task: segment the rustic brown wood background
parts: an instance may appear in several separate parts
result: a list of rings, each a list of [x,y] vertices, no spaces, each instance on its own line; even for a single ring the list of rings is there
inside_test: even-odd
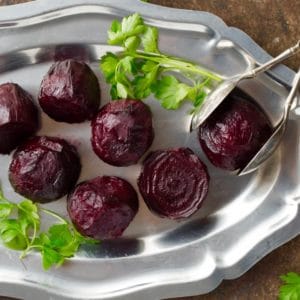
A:
[[[237,27],[243,30],[248,34],[261,46],[274,56],[300,39],[300,0],[150,0],[149,3],[179,8],[208,11],[220,16],[228,25]],[[280,281],[279,276],[290,271],[300,272],[300,236],[269,254],[244,275],[238,279],[224,282],[214,291],[207,295],[182,298],[179,300],[268,300],[277,298]],[[295,70],[299,67],[300,61],[300,54],[287,61],[287,65]],[[20,3],[27,1],[17,0],[0,0],[0,5],[7,5]]]

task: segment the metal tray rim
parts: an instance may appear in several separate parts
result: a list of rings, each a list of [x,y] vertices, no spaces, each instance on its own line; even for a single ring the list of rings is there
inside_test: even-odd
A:
[[[101,5],[110,8],[114,8],[124,12],[136,11],[144,15],[149,18],[162,19],[168,21],[204,24],[211,27],[218,32],[224,37],[233,41],[250,54],[259,63],[263,63],[271,57],[261,48],[246,34],[240,30],[235,28],[229,27],[218,17],[210,13],[197,11],[199,12],[167,8],[145,3],[137,0],[123,0],[121,3],[117,0],[68,0],[64,1],[56,0],[37,0],[37,1],[18,5],[0,8],[0,33],[2,28],[12,28],[20,22],[19,26],[28,26],[22,24],[22,20],[27,20],[36,17],[41,19],[45,13],[52,12],[70,7],[74,7],[84,5],[90,5],[94,6]],[[248,252],[248,256],[238,261],[230,266],[223,266],[215,261],[215,267],[208,278],[197,278],[197,276],[188,280],[181,280],[131,288],[120,293],[115,298],[115,295],[92,295],[89,299],[115,299],[130,295],[130,299],[160,299],[158,298],[185,296],[200,293],[206,293],[218,286],[223,279],[232,279],[237,277],[245,272],[259,260],[264,256],[276,248],[299,234],[298,227],[300,223],[297,219],[299,213],[298,208],[299,203],[294,202],[294,215],[290,222],[277,231],[268,236],[268,238],[259,242]],[[65,299],[69,297],[48,287],[42,287],[37,283],[31,282],[27,282],[17,278],[14,280],[9,278],[0,280],[0,291],[2,290],[9,296],[14,296],[13,290],[16,285],[25,292],[29,287],[32,291],[32,297],[37,299],[42,296],[46,292],[57,298]],[[284,66],[278,66],[270,73],[277,78],[283,83],[289,86],[295,73]],[[175,294],[168,287],[176,284]],[[199,285],[200,281],[208,285],[204,288]],[[282,230],[285,230],[285,235],[280,234]]]

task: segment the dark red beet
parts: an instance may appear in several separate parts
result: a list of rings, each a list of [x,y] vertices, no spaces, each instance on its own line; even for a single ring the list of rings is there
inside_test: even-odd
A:
[[[270,121],[266,115],[254,102],[254,100],[240,90],[237,89],[229,95],[225,101],[214,112],[199,129],[199,140],[203,150],[212,164],[220,168],[233,171],[244,167],[257,152],[260,148],[271,135],[272,131],[272,126]]]
[[[208,192],[209,178],[206,167],[196,155],[188,148],[179,148],[177,149],[161,150],[153,152],[148,156],[144,162],[143,168],[138,180],[139,189],[149,209],[161,216],[173,219],[179,219],[188,217],[197,211],[200,207]]]
[[[138,211],[138,200],[137,195],[133,187],[126,181],[120,178],[116,177],[103,176],[78,184],[74,191],[69,195],[67,203],[67,208],[71,219],[79,232],[84,235],[98,239],[107,239],[119,237],[128,226]]]
[[[88,65],[83,62],[70,59],[68,60],[60,61],[53,64],[48,72],[42,81],[39,96],[39,102],[44,112],[56,121],[72,123],[79,123],[91,119],[97,113],[100,102],[100,91],[98,79]]]
[[[152,116],[149,107],[139,100],[116,100],[109,103],[102,108],[92,122],[92,145],[95,152],[101,159],[109,164],[117,166],[128,166],[136,163],[151,145],[154,137],[154,133],[152,125]]]
[[[80,173],[81,167],[80,160],[76,148],[64,140],[59,138],[49,137],[35,137],[29,140],[17,149],[15,153],[9,169],[9,179],[16,192],[34,201],[41,202],[48,202],[60,198],[69,192],[75,185]]]
[[[32,97],[18,85],[13,83],[8,83],[0,85],[0,153],[5,155],[9,153],[26,139],[35,133],[39,127],[39,121],[38,110],[34,103]]]

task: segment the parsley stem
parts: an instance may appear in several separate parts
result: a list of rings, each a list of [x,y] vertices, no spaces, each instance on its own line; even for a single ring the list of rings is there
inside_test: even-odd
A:
[[[41,245],[33,245],[29,246],[26,250],[27,251],[35,248],[39,249],[43,249],[44,247]]]
[[[204,77],[206,77],[215,81],[220,82],[223,80],[220,76],[204,68],[199,66],[175,57],[171,57],[159,54],[146,52],[144,51],[139,50],[138,52],[134,53],[129,53],[125,52],[125,55],[128,55],[133,57],[147,60],[152,61],[158,63],[162,66],[167,67],[165,68],[170,68],[182,70],[189,72],[198,74]]]
[[[207,79],[196,85],[196,88],[201,89],[209,84],[210,80],[208,77]]]
[[[20,258],[21,259],[23,259],[25,256],[26,258],[26,256],[31,249],[43,249],[43,246],[39,245],[30,245],[21,253]]]
[[[62,222],[64,224],[68,224],[68,222],[63,218],[59,215],[52,211],[45,208],[40,207],[40,210],[45,213],[54,217],[55,218],[56,218]]]
[[[35,242],[37,231],[37,226],[35,221],[33,224],[34,229],[33,227],[33,235],[31,239],[31,242],[29,246],[30,246]]]

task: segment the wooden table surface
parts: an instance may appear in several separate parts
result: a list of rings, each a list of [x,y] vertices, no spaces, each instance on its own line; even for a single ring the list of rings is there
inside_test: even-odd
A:
[[[220,16],[229,26],[234,26],[243,30],[249,35],[262,47],[274,56],[300,39],[300,0],[151,0],[147,2],[156,4],[179,8],[208,11]],[[278,290],[280,283],[279,276],[290,271],[300,272],[300,236],[281,247],[271,253],[264,258],[245,274],[238,279],[224,282],[214,291],[206,295],[183,298],[179,300],[249,300],[263,300],[276,299],[278,294]],[[298,68],[300,61],[300,54],[287,61],[287,65],[295,70]],[[25,2],[21,0],[0,0],[0,5],[7,5]]]

